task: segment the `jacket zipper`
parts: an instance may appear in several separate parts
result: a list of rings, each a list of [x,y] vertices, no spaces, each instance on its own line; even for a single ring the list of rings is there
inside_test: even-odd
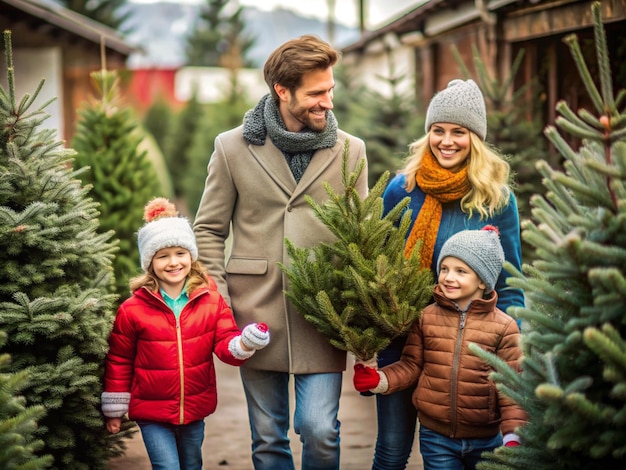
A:
[[[462,337],[466,319],[467,313],[466,311],[461,313],[460,321],[458,329],[457,339],[455,348],[452,372],[451,392],[451,428],[450,435],[451,439],[455,435],[457,422],[456,421],[458,378],[460,358],[460,353],[462,341]]]
[[[180,411],[180,425],[184,424],[184,403],[185,399],[184,384],[184,369],[182,341],[182,335],[180,323],[180,314],[176,319],[176,323],[177,345],[179,360],[180,382],[180,403],[179,407]],[[181,313],[182,316],[182,310]]]
[[[181,394],[179,409],[180,409],[179,416],[179,423],[184,425],[184,404],[185,400],[184,383],[184,367],[182,341],[182,332],[180,323],[180,319],[184,311],[190,303],[192,299],[190,298],[186,305],[185,305],[177,318],[164,300],[152,292],[148,288],[146,290],[165,306],[167,310],[175,316],[176,324],[176,328],[177,346],[179,361],[180,389],[180,396]],[[195,299],[207,292],[202,292],[193,299]]]

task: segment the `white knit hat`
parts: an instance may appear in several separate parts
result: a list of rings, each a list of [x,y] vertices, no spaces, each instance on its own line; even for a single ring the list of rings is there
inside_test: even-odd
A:
[[[451,123],[470,129],[484,141],[487,133],[486,109],[483,94],[474,81],[470,79],[466,81],[456,79],[449,82],[448,87],[434,95],[430,103],[426,114],[425,129],[427,133],[433,123]]]
[[[444,258],[450,256],[459,259],[468,265],[486,285],[485,294],[489,294],[494,288],[502,269],[505,258],[503,250],[500,242],[498,228],[488,225],[479,230],[467,230],[461,231],[450,237],[444,244],[440,252],[437,263],[437,276]]]
[[[147,223],[138,231],[138,248],[140,253],[141,265],[144,271],[147,271],[156,252],[164,248],[173,247],[181,247],[186,249],[190,252],[192,261],[198,260],[198,251],[194,234],[188,219],[179,216],[174,204],[164,198],[155,198],[144,207],[144,219]]]

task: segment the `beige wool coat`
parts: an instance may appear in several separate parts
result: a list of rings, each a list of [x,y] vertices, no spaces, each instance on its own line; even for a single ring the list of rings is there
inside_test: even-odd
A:
[[[271,341],[267,347],[257,352],[244,366],[258,369],[302,374],[343,371],[346,365],[346,354],[332,346],[287,300],[284,294],[288,281],[277,262],[290,263],[284,239],[288,239],[298,247],[309,247],[323,241],[333,241],[333,235],[316,217],[305,199],[307,194],[320,204],[329,198],[323,184],[327,182],[338,192],[343,190],[341,172],[344,143],[350,141],[349,171],[353,171],[359,160],[365,158],[365,145],[363,141],[338,129],[338,141],[333,148],[317,150],[301,179],[297,184],[283,155],[268,137],[263,146],[251,145],[243,138],[241,126],[219,135],[215,141],[215,149],[208,164],[205,188],[194,223],[200,258],[216,281],[221,293],[230,305],[240,328],[252,322],[265,322],[269,326]],[[364,198],[367,193],[367,171],[363,171],[358,182],[358,191]],[[225,260],[226,241],[230,234],[232,242],[229,258]]]

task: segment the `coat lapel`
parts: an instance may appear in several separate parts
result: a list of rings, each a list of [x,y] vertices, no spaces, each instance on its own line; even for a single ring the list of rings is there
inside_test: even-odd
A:
[[[297,197],[303,193],[306,193],[309,187],[318,180],[328,166],[332,164],[337,155],[342,148],[342,144],[339,140],[332,148],[320,149],[314,155],[297,187],[295,189],[292,198]]]
[[[325,169],[331,164],[343,147],[343,142],[339,141],[331,148],[321,149],[316,152],[310,162],[301,180],[297,185],[289,167],[282,153],[273,143],[270,138],[266,138],[265,145],[261,146],[249,144],[248,147],[251,153],[268,174],[285,193],[289,195],[291,199],[295,198],[306,192],[310,185],[316,182]]]
[[[248,148],[253,156],[276,183],[285,193],[291,196],[296,187],[296,183],[286,160],[279,149],[273,143],[270,138],[266,138],[265,145],[260,146],[249,144]]]

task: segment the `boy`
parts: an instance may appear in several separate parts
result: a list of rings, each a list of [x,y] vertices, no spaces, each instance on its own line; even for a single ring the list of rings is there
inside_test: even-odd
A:
[[[522,353],[519,347],[520,332],[516,321],[496,307],[498,297],[494,287],[504,263],[504,256],[497,229],[486,225],[482,230],[465,230],[453,235],[443,246],[437,261],[438,284],[434,290],[434,303],[425,308],[420,318],[411,329],[400,360],[379,370],[361,363],[355,364],[354,386],[359,391],[387,394],[417,386],[413,394],[413,404],[418,410],[420,445],[425,470],[448,468],[474,469],[484,451],[490,451],[502,445],[519,445],[520,441],[514,430],[526,421],[525,412],[509,398],[499,393],[489,376],[493,369],[468,349],[469,344],[473,343],[498,356],[518,371]]]

